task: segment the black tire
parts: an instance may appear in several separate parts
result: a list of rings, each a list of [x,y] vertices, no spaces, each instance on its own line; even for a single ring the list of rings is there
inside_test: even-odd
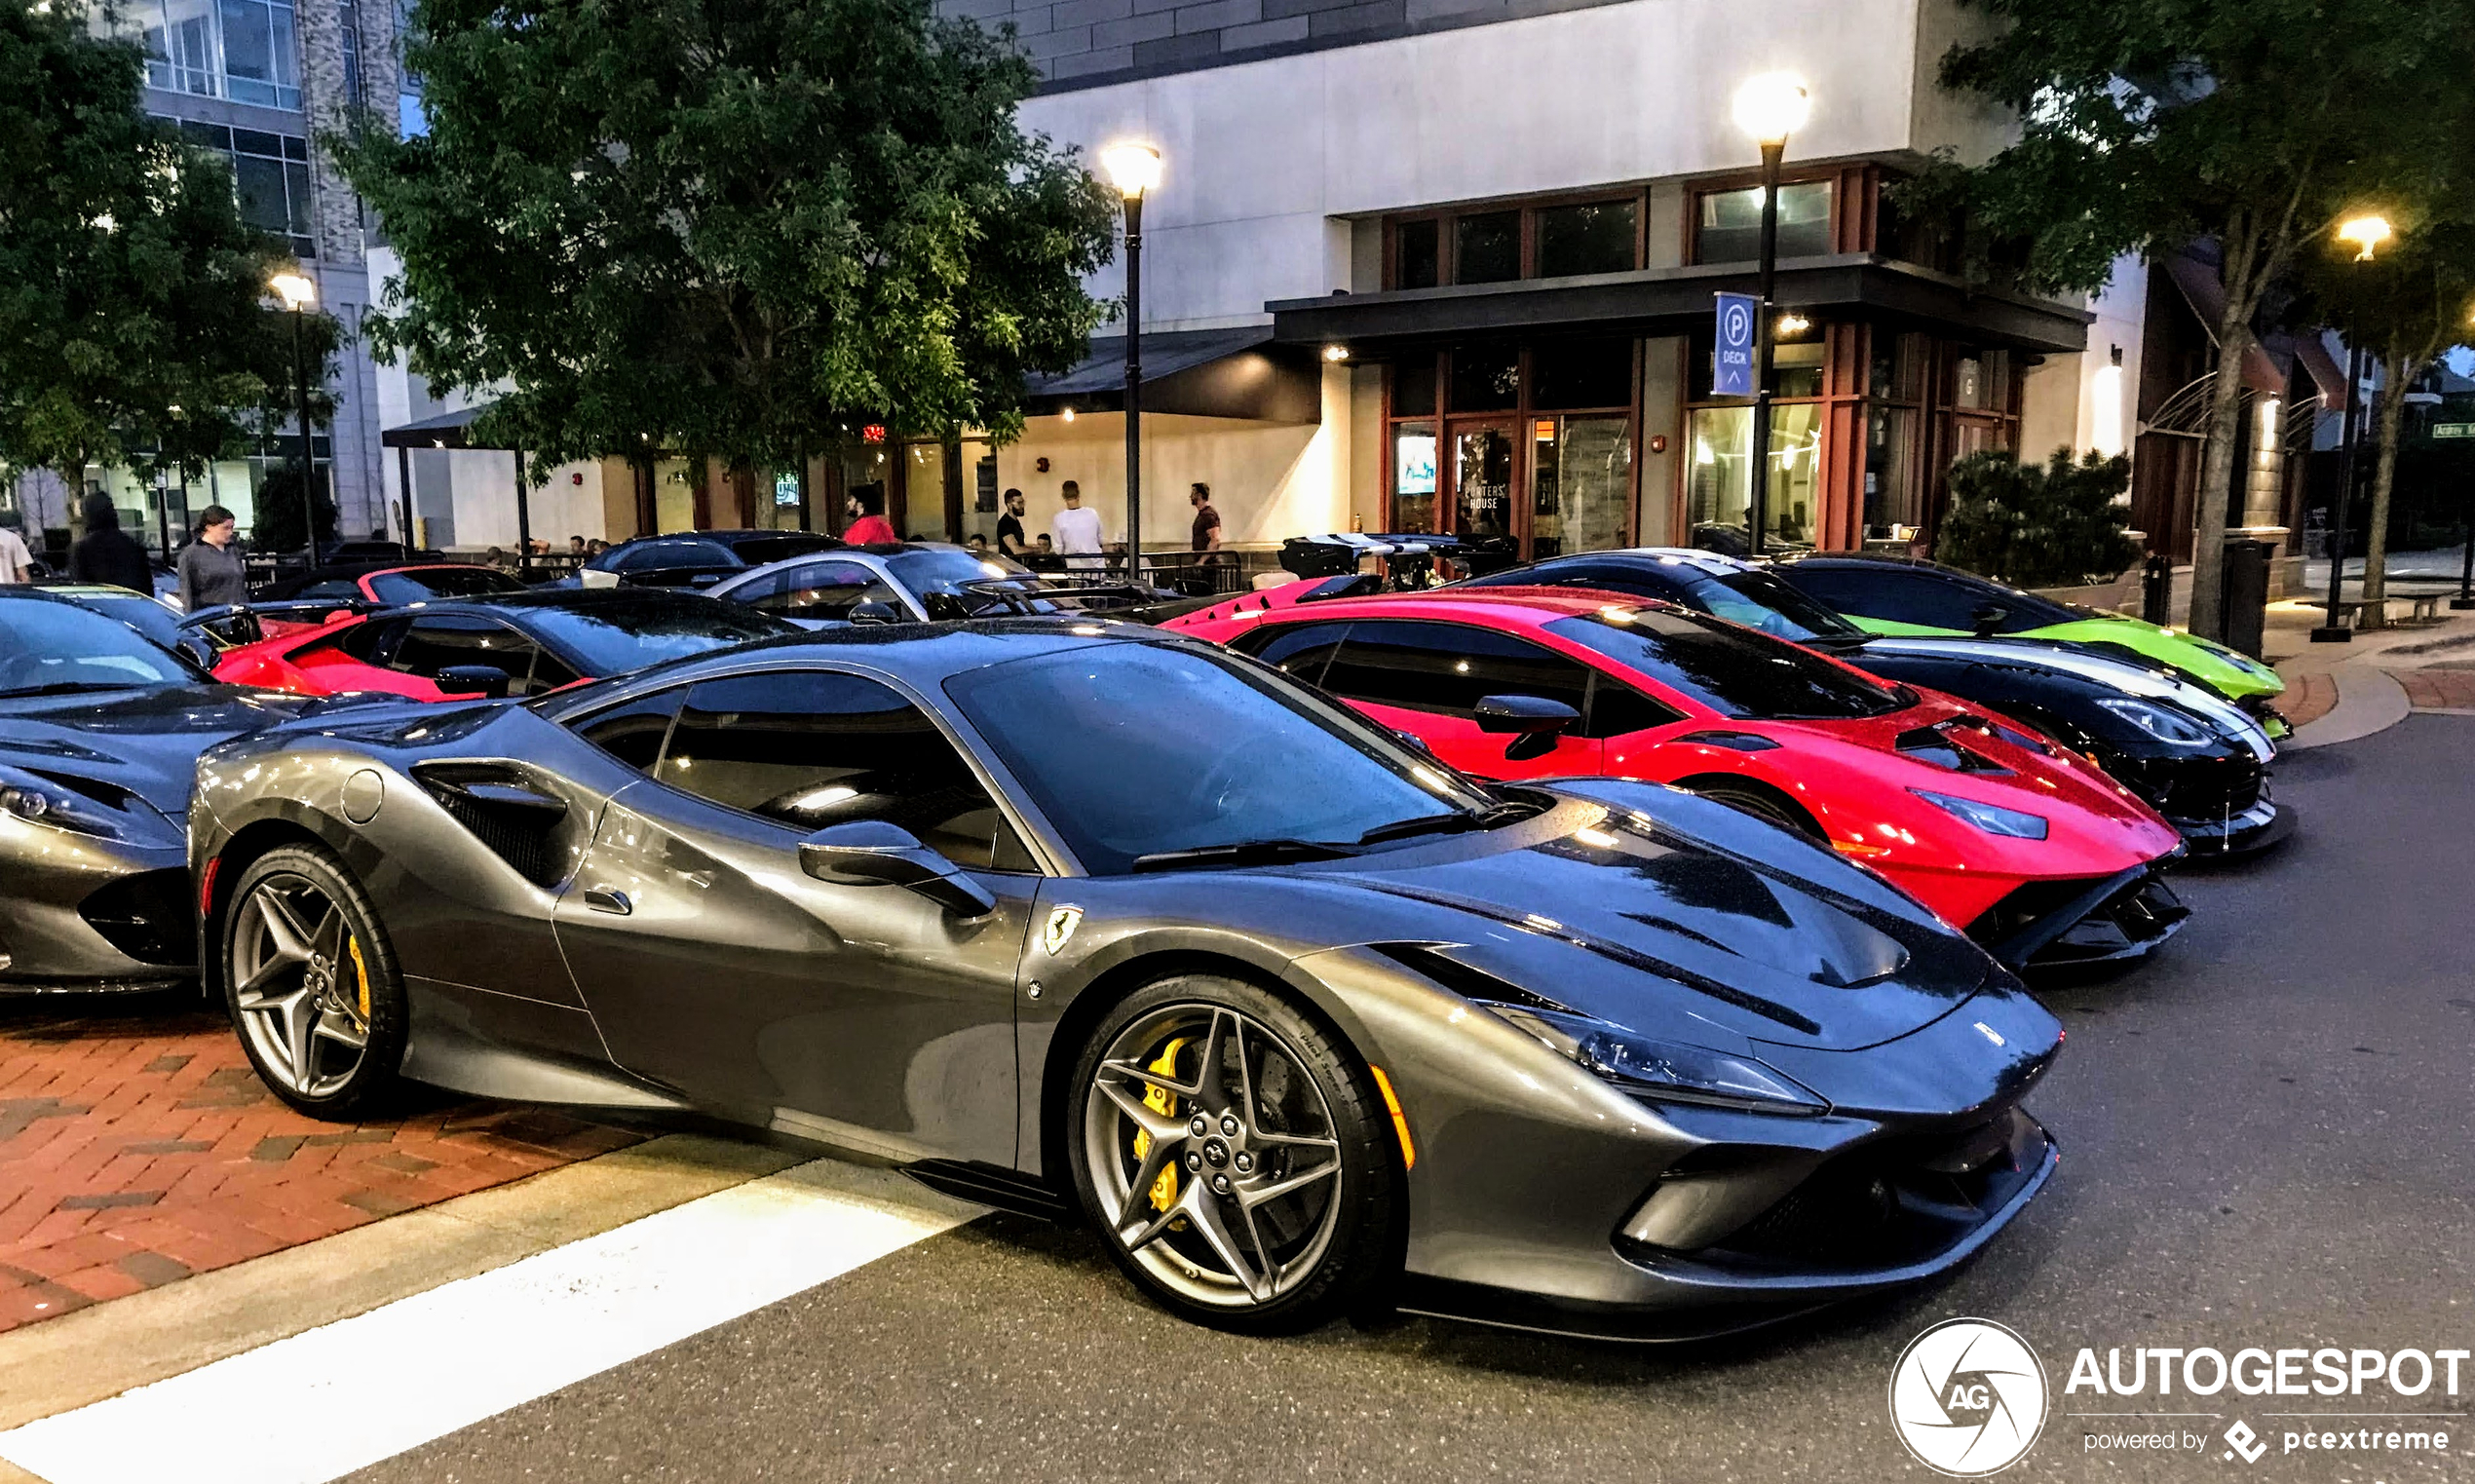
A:
[[[1401,1156],[1387,1108],[1365,1064],[1351,1048],[1276,995],[1234,977],[1190,973],[1151,983],[1113,1008],[1092,1032],[1075,1062],[1066,1116],[1070,1161],[1079,1197],[1120,1269],[1155,1303],[1194,1322],[1243,1334],[1293,1334],[1374,1305],[1398,1268],[1398,1227],[1405,1214]],[[1129,1063],[1190,1084],[1192,1097],[1150,1086],[1165,1106],[1147,1104],[1172,1141],[1158,1179],[1144,1182],[1149,1132],[1136,1123],[1122,1098],[1141,1086]],[[1221,1067],[1254,1087],[1254,1105],[1233,1132],[1226,1122],[1245,1100],[1213,1084],[1201,1049],[1232,1029],[1239,1052],[1220,1056]],[[1238,1244],[1238,1266],[1220,1260],[1214,1233]]]
[[[227,1011],[255,1072],[282,1100],[304,1115],[335,1122],[354,1122],[382,1107],[397,1087],[408,1031],[408,1005],[398,963],[368,896],[341,860],[320,845],[282,846],[251,863],[235,885],[218,934]],[[305,1046],[307,1071],[298,1072],[288,1063]],[[296,965],[286,950],[304,946],[310,956]],[[343,1035],[358,1032],[358,1057]],[[283,1008],[296,993],[303,997],[293,1008]],[[293,1032],[309,1016],[306,1037]],[[322,902],[332,918],[310,906]]]
[[[1811,817],[1793,803],[1761,786],[1730,782],[1686,784],[1697,794],[1786,829],[1813,843],[1828,846],[1828,838]]]

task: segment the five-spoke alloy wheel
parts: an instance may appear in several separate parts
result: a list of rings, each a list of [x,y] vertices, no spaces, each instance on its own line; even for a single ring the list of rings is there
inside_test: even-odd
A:
[[[405,1016],[402,990],[391,954],[363,894],[340,863],[323,850],[287,846],[254,861],[236,886],[222,924],[227,1005],[257,1074],[291,1106],[324,1118],[344,1118],[359,1111],[392,1080],[402,1053]]]
[[[1319,1324],[1364,1294],[1390,1263],[1399,1168],[1393,1140],[1362,1067],[1295,1008],[1253,985],[1214,976],[1183,976],[1147,987],[1113,1009],[1086,1046],[1075,1084],[1082,1101],[1073,1153],[1078,1184],[1123,1268],[1157,1298],[1190,1316],[1226,1327],[1274,1332]]]

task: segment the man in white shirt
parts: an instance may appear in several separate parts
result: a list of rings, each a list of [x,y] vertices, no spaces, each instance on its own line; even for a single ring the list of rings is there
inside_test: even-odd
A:
[[[0,584],[20,585],[32,581],[32,560],[30,552],[17,529],[22,518],[17,511],[0,512]]]
[[[1083,508],[1078,481],[1068,479],[1060,487],[1064,508],[1052,521],[1056,550],[1066,557],[1065,564],[1069,570],[1097,571],[1103,567],[1101,525],[1098,512]]]

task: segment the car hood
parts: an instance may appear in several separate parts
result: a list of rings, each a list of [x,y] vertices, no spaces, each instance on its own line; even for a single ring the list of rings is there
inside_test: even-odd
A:
[[[1453,965],[1476,972],[1447,987],[1486,999],[1491,980],[1640,1032],[1711,1044],[1713,1034],[1842,1051],[1895,1040],[1938,1019],[2002,972],[1980,950],[1911,900],[1834,856],[1715,802],[1660,786],[1590,779],[1554,784],[1559,807],[1519,826],[1336,862],[1314,871],[1432,912],[1408,914],[1428,933],[1404,961],[1450,979]]]
[[[2140,699],[2168,702],[2200,715],[2226,735],[2238,740],[2263,763],[2270,761],[2276,752],[2272,741],[2255,719],[2211,690],[2167,671],[2106,657],[2077,646],[2051,641],[1996,639],[1875,638],[1863,645],[1866,654],[1916,656],[1972,663],[2007,664],[2055,671],[2104,685]]]
[[[13,701],[0,721],[0,762],[59,777],[94,780],[133,793],[162,814],[178,820],[187,811],[197,757],[206,748],[237,735],[301,714],[311,704],[309,698],[231,685],[200,683],[115,692],[76,694]]]

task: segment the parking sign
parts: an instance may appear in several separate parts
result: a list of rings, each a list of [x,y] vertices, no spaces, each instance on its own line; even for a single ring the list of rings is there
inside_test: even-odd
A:
[[[1716,294],[1716,323],[1713,393],[1717,397],[1750,397],[1754,395],[1753,371],[1757,302],[1753,295],[1723,292]]]

